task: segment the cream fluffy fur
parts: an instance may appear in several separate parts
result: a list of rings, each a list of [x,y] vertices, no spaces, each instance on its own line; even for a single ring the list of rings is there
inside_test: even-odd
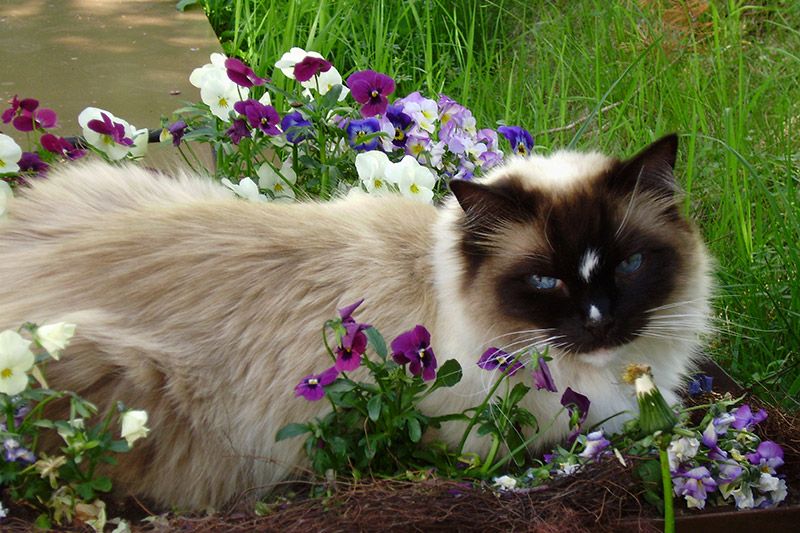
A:
[[[304,375],[324,369],[328,360],[321,347],[320,327],[336,308],[366,298],[355,317],[376,325],[388,339],[420,323],[430,327],[437,360],[459,359],[465,374],[459,386],[432,394],[425,407],[432,413],[456,412],[480,402],[494,377],[474,365],[483,349],[519,338],[505,327],[486,291],[465,294],[462,283],[465,267],[456,243],[462,211],[453,199],[440,209],[396,197],[355,196],[324,204],[256,204],[233,198],[227,190],[205,178],[157,176],[139,168],[86,164],[72,165],[39,182],[10,203],[8,219],[0,223],[0,329],[15,328],[22,323],[68,321],[78,325],[75,341],[48,373],[54,387],[72,389],[109,410],[117,400],[149,412],[151,433],[122,458],[114,479],[123,490],[183,508],[221,507],[248,489],[265,490],[306,466],[300,438],[274,443],[275,432],[286,423],[306,420],[325,411],[326,404],[294,398],[293,387]],[[629,362],[647,362],[663,389],[676,388],[696,351],[708,312],[709,265],[699,240],[686,245],[699,248],[692,275],[675,293],[672,301],[684,303],[663,312],[695,316],[683,339],[641,339],[588,362],[553,352],[552,375],[561,392],[568,385],[592,399],[591,423],[636,406],[631,389],[618,383],[622,367]],[[510,163],[528,179],[553,187],[551,168],[578,168],[568,182],[599,171],[608,161],[602,155],[561,152],[549,158],[536,157]],[[545,427],[558,410],[560,393],[532,392],[525,403]],[[558,438],[567,432],[564,415],[552,427],[548,438]],[[457,432],[444,430],[440,436],[453,444]],[[485,444],[473,437],[470,448],[481,452]],[[619,417],[605,424],[607,429],[619,427]]]

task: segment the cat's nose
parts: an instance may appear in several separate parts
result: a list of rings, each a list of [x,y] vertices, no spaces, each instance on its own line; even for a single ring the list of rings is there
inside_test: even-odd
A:
[[[585,327],[596,339],[601,340],[607,335],[614,323],[614,319],[606,302],[594,302],[589,304],[586,310],[585,321]]]

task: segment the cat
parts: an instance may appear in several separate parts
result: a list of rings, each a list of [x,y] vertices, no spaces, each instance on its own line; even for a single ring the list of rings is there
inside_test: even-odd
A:
[[[458,386],[431,394],[422,407],[431,414],[457,412],[481,402],[496,374],[478,368],[477,359],[491,345],[513,353],[530,346],[549,351],[551,376],[560,393],[533,390],[522,403],[545,425],[560,409],[560,395],[568,386],[592,400],[587,425],[625,411],[602,426],[612,432],[637,411],[633,388],[620,382],[627,363],[648,363],[668,401],[677,401],[676,391],[697,358],[709,322],[712,263],[696,227],[681,214],[674,174],[678,137],[670,134],[625,161],[592,152],[558,151],[548,156],[515,157],[480,181],[451,181],[452,194],[440,208],[395,196],[353,195],[326,203],[257,203],[238,199],[211,179],[184,174],[169,178],[134,166],[70,164],[23,190],[10,203],[7,219],[0,223],[0,329],[15,328],[25,321],[40,323],[65,321],[77,324],[76,335],[59,361],[47,368],[52,387],[77,391],[107,411],[118,401],[149,413],[150,434],[122,456],[113,477],[120,490],[184,509],[221,508],[245,491],[266,490],[307,466],[300,437],[275,443],[275,432],[289,422],[302,422],[325,411],[327,404],[294,397],[293,389],[303,376],[323,370],[329,362],[321,346],[320,327],[338,308],[365,298],[355,318],[375,325],[389,339],[421,323],[430,330],[437,360],[458,359],[464,371]],[[562,440],[568,431],[567,416],[559,416],[540,443]],[[483,453],[487,444],[473,433],[466,447]],[[459,431],[443,431],[433,437],[455,444]],[[522,371],[512,379],[531,381]]]

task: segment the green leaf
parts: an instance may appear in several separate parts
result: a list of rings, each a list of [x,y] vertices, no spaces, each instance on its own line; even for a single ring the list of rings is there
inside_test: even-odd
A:
[[[517,404],[531,389],[531,388],[527,386],[522,383],[517,383],[510,392],[509,397],[509,405],[513,406]]]
[[[129,451],[131,449],[126,440],[114,440],[108,445],[107,450],[117,453],[124,453]]]
[[[277,442],[300,435],[307,433],[311,431],[310,427],[308,425],[295,423],[290,423],[278,431],[276,435],[276,442]]]
[[[384,338],[376,328],[371,327],[365,330],[365,332],[370,344],[380,358],[386,360],[388,353],[387,346]]]
[[[35,527],[40,530],[47,531],[52,529],[52,523],[49,517],[46,513],[43,513],[38,516],[35,521]]]
[[[435,387],[451,387],[459,383],[462,378],[462,368],[456,359],[449,359],[439,368],[434,386]]]
[[[108,492],[112,489],[112,484],[111,479],[105,476],[101,476],[92,480],[91,484],[94,489],[100,492]]]
[[[329,394],[334,393],[342,393],[352,391],[356,387],[355,383],[349,380],[341,379],[337,379],[335,382],[325,387],[325,391]]]
[[[374,422],[378,420],[380,414],[382,402],[381,396],[376,395],[369,400],[367,404],[367,409],[369,418]]]
[[[95,492],[90,481],[86,483],[81,483],[76,486],[76,491],[83,500],[90,501],[94,500],[95,496]]]
[[[408,418],[407,424],[409,435],[410,440],[415,443],[421,439],[421,433],[422,433],[420,424],[417,418]]]

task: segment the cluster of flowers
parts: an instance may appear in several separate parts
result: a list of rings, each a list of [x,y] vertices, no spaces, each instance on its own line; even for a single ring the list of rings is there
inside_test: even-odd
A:
[[[49,499],[40,493],[35,495],[41,501],[54,502],[64,500],[64,489],[59,487],[59,480],[69,462],[80,463],[84,454],[97,447],[98,442],[87,435],[84,418],[75,415],[68,421],[53,422],[43,420],[40,405],[63,395],[49,389],[39,364],[49,359],[58,360],[77,329],[74,324],[61,322],[37,327],[28,323],[23,328],[32,334],[30,339],[23,337],[18,331],[8,330],[0,332],[0,409],[5,412],[4,421],[0,423],[0,437],[3,453],[3,482],[18,482],[28,472],[32,470],[42,479],[47,479],[50,487],[62,496]],[[122,412],[120,437],[126,441],[129,448],[137,440],[147,436],[147,412],[140,410],[127,409]],[[37,432],[53,426],[65,443],[62,455],[50,456],[43,452],[37,456],[34,446],[37,439]],[[31,380],[37,381],[42,388],[33,392]],[[35,356],[33,349],[40,349],[45,351]],[[86,413],[91,412],[91,407],[80,409]],[[74,502],[67,505],[74,507]]]
[[[325,387],[333,383],[341,372],[353,371],[362,364],[362,356],[366,351],[368,340],[364,331],[372,326],[358,322],[352,317],[352,313],[363,303],[362,299],[350,305],[338,310],[341,319],[334,325],[338,340],[334,351],[336,358],[334,365],[321,373],[306,376],[295,386],[295,395],[310,401],[317,401],[324,397]],[[418,325],[412,329],[397,336],[391,343],[392,358],[398,365],[408,365],[409,372],[414,376],[421,376],[424,381],[430,381],[436,378],[437,361],[430,344],[430,334],[424,326]]]
[[[439,179],[470,179],[502,161],[503,154],[498,145],[498,132],[505,136],[516,153],[528,154],[534,145],[531,135],[520,127],[502,126],[498,130],[478,129],[471,111],[445,95],[434,101],[415,92],[390,104],[389,97],[395,90],[395,82],[387,75],[370,70],[355,72],[346,79],[320,54],[294,47],[274,64],[286,77],[298,81],[303,95],[290,103],[291,110],[282,117],[273,106],[269,90],[277,90],[268,79],[262,78],[238,59],[212,54],[210,63],[194,70],[189,81],[200,89],[201,99],[213,116],[226,125],[225,134],[230,143],[238,145],[245,139],[268,142],[271,154],[253,154],[258,182],[249,177],[223,182],[240,196],[257,201],[294,198],[298,189],[298,157],[312,154],[310,144],[316,143],[314,150],[330,150],[333,157],[343,157],[348,150],[357,152],[356,167],[363,191],[378,194],[391,190],[425,202],[431,202]],[[323,127],[317,114],[327,94],[329,102],[334,104],[321,120],[340,129],[345,143],[332,141],[319,135]],[[187,120],[179,120],[164,129],[163,139],[170,139],[178,146],[184,134],[192,138],[192,125],[187,131]],[[358,111],[342,104],[349,96],[360,105]]]
[[[784,500],[787,494],[786,482],[777,475],[776,469],[783,464],[783,450],[777,443],[767,440],[762,441],[753,431],[753,427],[768,417],[763,408],[754,414],[749,405],[744,404],[732,411],[726,411],[708,420],[708,415],[704,421],[705,427],[692,429],[688,435],[676,434],[667,449],[675,496],[684,498],[688,507],[703,509],[709,497],[714,496],[719,500],[730,502],[732,497],[737,508],[742,509],[772,507]]]

